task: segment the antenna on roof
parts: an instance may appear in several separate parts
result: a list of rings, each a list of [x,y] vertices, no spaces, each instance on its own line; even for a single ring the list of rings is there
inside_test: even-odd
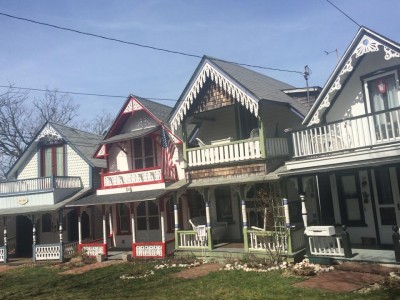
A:
[[[338,51],[336,48],[335,50],[329,51],[324,51],[325,54],[328,55],[335,52],[336,53],[336,57],[338,60]]]
[[[304,68],[304,72],[303,75],[306,81],[307,98],[307,101],[309,107],[310,105],[310,101],[309,90],[308,81],[309,77],[312,73],[310,68],[309,68],[307,64]]]

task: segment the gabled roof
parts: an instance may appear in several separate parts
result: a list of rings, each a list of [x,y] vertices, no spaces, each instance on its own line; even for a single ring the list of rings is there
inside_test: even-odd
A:
[[[168,132],[174,143],[181,143],[180,139],[170,131],[167,121],[172,109],[172,107],[162,104],[140,97],[132,95],[129,95],[119,111],[110,128],[103,140],[99,145],[94,153],[94,157],[104,157],[105,153],[105,144],[110,144],[116,142],[141,136],[148,134],[160,128],[161,126]],[[143,129],[136,130],[131,133],[120,133],[121,130],[132,115],[138,111],[144,111],[159,125]]]
[[[103,160],[91,158],[96,147],[102,140],[102,136],[86,132],[62,125],[50,122],[46,122],[38,132],[24,151],[20,158],[17,160],[7,173],[7,177],[15,177],[15,173],[25,160],[30,158],[30,154],[36,151],[36,148],[39,142],[40,137],[47,133],[59,136],[92,167],[106,168],[106,162]]]
[[[326,110],[331,104],[332,100],[334,100],[337,93],[341,90],[342,86],[353,72],[354,68],[362,57],[366,54],[379,51],[383,49],[384,51],[384,59],[389,60],[393,58],[400,58],[400,44],[393,41],[365,27],[361,27],[345,52],[327,81],[316,101],[305,118],[303,124],[310,126],[314,124],[318,124],[321,120]]]
[[[237,100],[251,112],[258,116],[258,102],[264,100],[287,104],[302,115],[307,114],[307,108],[303,106],[297,101],[284,93],[283,90],[295,88],[288,84],[270,77],[251,70],[234,63],[228,62],[207,56],[203,56],[202,60],[199,64],[176,104],[170,118],[171,127],[176,129],[179,124],[197,96],[207,79],[210,78],[230,94],[234,96]]]

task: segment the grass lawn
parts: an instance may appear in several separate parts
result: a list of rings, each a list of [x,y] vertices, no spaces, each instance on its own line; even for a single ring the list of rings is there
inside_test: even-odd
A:
[[[0,274],[0,299],[116,299],[243,299],[362,299],[393,299],[394,295],[382,290],[366,295],[352,293],[348,294],[337,294],[293,287],[291,284],[305,279],[298,277],[282,277],[280,271],[261,273],[238,271],[217,271],[206,276],[193,279],[183,279],[173,277],[173,273],[179,272],[181,268],[173,268],[158,270],[152,268],[154,263],[123,263],[110,266],[105,268],[92,270],[86,273],[77,275],[60,275],[61,269],[48,265],[41,265],[14,269]],[[153,270],[154,274],[144,278],[136,279],[119,279],[123,275],[138,275]]]

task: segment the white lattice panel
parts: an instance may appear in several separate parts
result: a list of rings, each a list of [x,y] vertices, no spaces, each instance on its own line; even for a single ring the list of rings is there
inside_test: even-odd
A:
[[[0,262],[4,262],[5,258],[5,247],[0,247]]]
[[[79,155],[69,146],[67,146],[67,168],[68,172],[67,176],[76,176],[81,177],[82,181],[84,187],[90,187],[90,183],[89,172],[90,167],[89,166],[83,158]]]
[[[61,257],[61,249],[60,245],[48,245],[40,246],[40,245],[35,247],[35,259],[39,261],[44,260],[59,260]]]
[[[148,257],[163,257],[162,245],[151,245],[145,246],[147,245],[144,246],[136,246],[136,254],[137,256]]]

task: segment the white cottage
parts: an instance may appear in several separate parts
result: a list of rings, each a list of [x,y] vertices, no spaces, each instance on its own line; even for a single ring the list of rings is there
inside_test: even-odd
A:
[[[39,131],[22,155],[11,168],[7,174],[7,180],[0,183],[0,214],[2,221],[0,225],[3,236],[0,249],[0,261],[7,262],[7,259],[13,256],[21,257],[32,256],[34,260],[62,259],[64,255],[64,250],[71,252],[73,246],[66,247],[65,243],[77,241],[78,239],[76,210],[64,209],[66,204],[88,194],[99,181],[99,170],[106,165],[103,161],[91,157],[96,145],[101,140],[100,136],[53,123],[47,122]]]

